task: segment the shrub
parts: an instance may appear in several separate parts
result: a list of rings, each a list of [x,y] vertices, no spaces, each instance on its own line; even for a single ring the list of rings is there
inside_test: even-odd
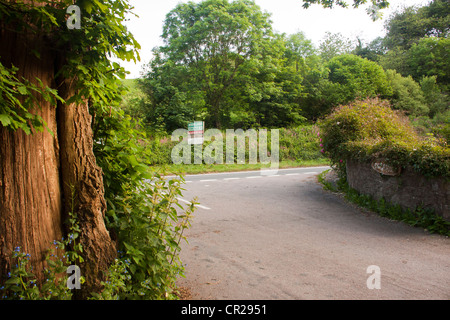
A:
[[[430,111],[426,103],[422,90],[419,83],[415,82],[411,76],[405,77],[398,73],[394,70],[387,70],[386,72],[388,79],[393,91],[393,93],[390,99],[394,109],[404,110],[408,115],[417,116],[428,115]]]
[[[437,144],[436,140],[420,137],[409,122],[408,118],[399,112],[391,109],[387,102],[377,99],[371,99],[363,101],[357,101],[351,104],[338,107],[327,117],[320,121],[321,137],[323,139],[324,151],[341,172],[345,171],[345,159],[353,159],[363,161],[371,161],[375,159],[383,158],[389,165],[404,167],[409,166],[421,174],[428,176],[443,176],[449,179],[450,151],[447,146]]]
[[[324,158],[323,154],[320,152],[321,148],[318,141],[318,137],[319,127],[312,125],[304,125],[295,127],[279,129],[280,154],[279,161],[288,160],[297,161],[312,160],[316,160]],[[145,141],[145,151],[151,156],[147,157],[150,165],[168,165],[172,164],[171,153],[173,148],[179,142],[172,142],[170,136],[159,135],[155,135]],[[221,131],[223,139],[223,163],[226,163],[226,131]],[[249,140],[247,136],[246,140],[245,157],[247,163],[249,159]],[[271,150],[271,131],[268,129],[267,146],[269,153]],[[202,154],[205,148],[209,146],[212,141],[205,141],[202,147]],[[191,146],[191,163],[194,163],[194,148]],[[235,142],[234,160],[237,161],[237,151]],[[259,144],[259,135],[257,135],[258,142]],[[255,144],[250,147],[255,147]]]
[[[160,141],[159,138],[149,141],[145,133],[139,129],[142,124],[119,112],[112,117],[99,117],[94,127],[96,144],[94,150],[104,174],[105,197],[108,207],[105,219],[107,227],[114,234],[118,244],[118,260],[111,268],[108,281],[104,283],[105,291],[93,295],[98,299],[175,299],[174,291],[176,278],[183,274],[184,268],[179,257],[180,242],[183,238],[183,232],[189,225],[189,220],[194,209],[193,202],[187,209],[180,205],[178,198],[182,197],[182,188],[183,178],[165,179],[160,173],[154,172],[148,164],[167,161],[165,151],[165,141]],[[110,284],[115,282],[116,288]]]
[[[339,103],[345,103],[359,98],[374,97],[378,95],[388,95],[392,93],[392,89],[389,85],[386,74],[381,66],[374,62],[354,55],[347,54],[338,56],[330,60],[327,65],[330,71],[328,78],[332,83],[339,84],[339,93],[336,97]]]
[[[148,165],[156,151],[145,147],[148,143],[145,133],[136,129],[141,125],[119,112],[110,117],[106,116],[98,117],[94,125],[95,141],[94,150],[104,175],[105,199],[108,205],[105,221],[108,228],[117,242],[118,257],[108,270],[100,292],[91,292],[93,300],[177,299],[175,292],[177,278],[183,275],[184,267],[179,256],[180,242],[184,239],[183,232],[188,227],[195,208],[195,202],[184,208],[179,202],[182,192],[183,177],[166,180],[159,174],[151,171]],[[0,300],[8,299],[51,300],[69,300],[73,298],[73,292],[67,287],[67,266],[84,263],[81,255],[83,249],[78,239],[80,230],[77,215],[70,213],[66,223],[70,234],[65,240],[54,241],[46,258],[45,283],[39,287],[36,275],[32,273],[33,267],[30,262],[30,255],[21,251],[20,247],[16,248],[12,256],[15,262],[4,284],[0,288]]]
[[[280,161],[285,160],[292,160],[296,161],[309,160],[315,160],[323,158],[323,154],[320,152],[321,148],[318,142],[318,136],[319,128],[316,126],[306,125],[292,128],[280,129]]]

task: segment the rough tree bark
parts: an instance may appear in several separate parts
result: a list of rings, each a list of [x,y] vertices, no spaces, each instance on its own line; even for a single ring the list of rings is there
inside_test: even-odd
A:
[[[23,251],[31,254],[31,262],[38,278],[42,281],[42,272],[46,250],[50,248],[53,240],[60,240],[63,234],[61,213],[62,207],[59,168],[59,148],[56,121],[56,109],[43,99],[40,103],[41,109],[36,111],[47,123],[49,128],[55,133],[53,137],[49,132],[35,132],[31,135],[27,135],[22,131],[13,132],[0,125],[0,272],[3,277],[11,267],[10,256],[15,247],[20,246]],[[3,64],[8,68],[12,64],[19,69],[17,78],[33,79],[37,76],[45,85],[52,86],[54,70],[50,52],[42,44],[42,39],[35,37],[23,36],[2,30],[0,38],[0,57]],[[30,48],[36,48],[40,50],[42,59],[38,59],[30,53]]]
[[[93,150],[93,136],[91,128],[91,119],[87,103],[54,106],[43,100],[40,104],[40,110],[34,110],[40,114],[54,134],[53,136],[47,131],[27,135],[21,131],[14,132],[0,126],[0,285],[11,266],[10,256],[15,247],[20,246],[23,252],[30,253],[33,270],[39,281],[44,281],[42,272],[45,265],[45,254],[54,240],[60,240],[66,231],[63,224],[73,200],[81,231],[84,263],[80,266],[86,281],[77,297],[85,298],[89,292],[98,290],[104,272],[116,256],[115,244],[111,239],[103,220],[106,208],[101,168],[97,166]],[[20,35],[0,23],[0,60],[5,67],[13,65],[19,69],[17,79],[23,77],[31,81],[37,77],[47,86],[58,89],[59,95],[65,99],[74,94],[73,79],[55,79],[59,63],[64,60],[60,51],[53,51],[49,42],[37,34]],[[32,48],[40,53],[40,59],[31,54]],[[72,187],[75,191],[75,198],[72,200]]]
[[[65,215],[67,215],[73,203],[81,227],[81,242],[84,252],[83,257],[85,261],[80,266],[86,282],[82,291],[82,297],[99,288],[103,273],[113,261],[117,254],[116,245],[111,239],[104,222],[104,217],[106,210],[106,202],[104,198],[104,191],[102,171],[97,165],[93,150],[93,135],[91,127],[91,118],[87,102],[80,104],[72,104],[58,107],[58,130],[60,142],[61,172],[64,201]],[[72,96],[74,92],[70,84],[74,82],[66,78],[58,91],[64,99]],[[74,199],[70,198],[74,189]]]

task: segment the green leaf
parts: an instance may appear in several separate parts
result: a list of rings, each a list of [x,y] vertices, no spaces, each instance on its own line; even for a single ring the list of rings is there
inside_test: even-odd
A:
[[[131,155],[129,156],[128,157],[128,162],[134,167],[139,165],[139,163],[136,159],[136,156],[135,155]]]
[[[11,278],[5,281],[6,286],[7,285],[11,285],[20,284],[21,280],[20,282],[20,278],[16,277],[12,277],[14,278]]]
[[[86,13],[91,14],[93,10],[93,5],[91,1],[84,1],[83,3],[83,7],[86,12]]]
[[[83,65],[79,65],[78,64],[77,69],[81,70],[84,74],[89,74],[89,70],[84,66]]]
[[[9,126],[12,122],[11,121],[11,117],[7,115],[3,114],[0,114],[0,120],[1,124],[5,127]]]
[[[22,95],[27,95],[28,93],[28,91],[26,87],[24,86],[19,86],[18,88],[17,86],[17,91]]]

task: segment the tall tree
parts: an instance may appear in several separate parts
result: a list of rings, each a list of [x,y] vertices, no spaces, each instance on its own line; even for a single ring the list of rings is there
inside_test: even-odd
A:
[[[97,165],[93,150],[92,118],[91,113],[101,113],[113,99],[118,99],[116,77],[124,75],[124,70],[107,59],[110,54],[123,59],[135,58],[135,49],[130,50],[127,46],[139,46],[121,23],[131,8],[125,1],[106,1],[88,0],[75,2],[81,9],[81,29],[68,28],[66,10],[74,2],[66,0],[16,1],[1,0],[0,5],[0,74],[8,76],[0,79],[1,92],[0,125],[0,266],[1,282],[6,281],[3,277],[11,267],[10,253],[18,246],[31,255],[35,274],[43,282],[44,254],[54,240],[60,240],[67,232],[63,223],[70,212],[76,215],[80,225],[79,240],[82,245],[84,262],[80,267],[86,280],[81,296],[98,289],[104,272],[116,256],[115,244],[105,226],[103,219],[106,208],[101,170]]]
[[[408,7],[392,15],[386,24],[387,33],[384,42],[389,50],[384,56],[381,56],[379,62],[386,69],[393,69],[405,76],[411,75],[416,81],[421,81],[422,77],[437,76],[437,81],[444,91],[448,90],[449,76],[450,70],[448,64],[449,36],[450,8],[448,0],[434,0],[427,5],[422,7]]]
[[[388,84],[386,75],[382,67],[376,63],[362,58],[355,55],[342,55],[331,59],[327,65],[330,71],[328,78],[330,81],[339,85],[341,89],[336,100],[343,104],[359,98],[371,98],[380,95],[385,96],[391,94],[391,89]]]
[[[427,5],[420,7],[413,6],[405,8],[393,14],[387,21],[385,26],[387,33],[385,39],[385,43],[389,49],[399,48],[403,50],[407,50],[415,43],[425,37],[436,37],[443,38],[448,37],[450,28],[450,4],[449,0],[434,0]]]
[[[307,39],[303,32],[299,32],[289,36],[286,42],[286,55],[288,59],[292,59],[295,63],[296,70],[299,71],[300,67],[305,65],[306,59],[312,55],[316,54],[316,50],[311,40]]]
[[[313,72],[305,78],[309,82],[306,86],[306,91],[309,95],[303,99],[304,107],[307,117],[311,119],[317,119],[326,114],[335,106],[348,103],[356,99],[362,99],[374,97],[380,95],[384,97],[391,96],[392,91],[383,68],[376,63],[352,54],[343,54],[333,58],[323,66],[319,63]]]
[[[348,54],[354,50],[355,46],[352,41],[344,36],[340,33],[336,33],[326,32],[324,39],[320,43],[319,47],[320,55],[324,61],[328,61],[337,56],[344,54]]]
[[[197,3],[192,2],[180,4],[167,15],[165,22],[162,36],[166,44],[158,49],[159,56],[155,60],[148,78],[154,78],[158,73],[157,69],[169,65],[178,70],[180,75],[184,74],[183,90],[200,95],[204,103],[208,117],[208,123],[220,129],[229,116],[232,106],[227,102],[238,78],[247,70],[244,65],[257,58],[262,49],[264,42],[271,37],[272,31],[268,14],[262,12],[254,2],[249,0],[240,0],[232,2],[225,0],[207,0]]]
[[[394,109],[399,109],[405,111],[406,114],[417,117],[418,116],[427,115],[430,111],[425,102],[425,99],[423,93],[419,84],[413,80],[411,76],[407,77],[402,76],[393,70],[387,70],[386,73],[389,83],[392,88],[392,95],[389,99]]]
[[[370,43],[366,44],[363,43],[362,39],[358,38],[357,39],[358,44],[352,53],[366,59],[377,62],[382,55],[386,54],[387,50],[384,43],[384,39],[381,37],[377,37],[377,38],[371,41]]]
[[[437,76],[437,82],[444,87],[450,85],[450,61],[449,57],[450,47],[450,38],[442,38],[430,37],[421,39],[408,50],[405,61],[409,68],[409,73],[416,81],[420,81],[425,76]]]
[[[304,48],[297,41],[298,46],[294,47],[289,47],[294,43],[287,41],[283,35],[275,35],[266,45],[258,59],[254,59],[259,63],[253,63],[246,77],[242,78],[239,88],[245,88],[241,94],[246,102],[249,104],[251,117],[254,117],[254,126],[273,127],[285,127],[297,125],[305,119],[301,115],[300,98],[304,95],[303,80],[304,59],[307,59],[311,52]]]

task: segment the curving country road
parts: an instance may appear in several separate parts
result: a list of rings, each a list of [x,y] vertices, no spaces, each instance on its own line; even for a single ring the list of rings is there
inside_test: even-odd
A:
[[[323,190],[317,181],[317,175],[327,167],[280,170],[277,175],[263,176],[258,172],[231,173],[188,176],[182,201],[186,202],[197,196],[201,204],[196,211],[191,227],[186,233],[189,243],[182,243],[181,259],[186,266],[186,278],[181,278],[177,284],[190,289],[192,299],[237,300],[370,299],[450,299],[450,238],[431,234],[423,230],[383,218],[350,205],[338,195]],[[368,270],[371,265],[377,268]]]

